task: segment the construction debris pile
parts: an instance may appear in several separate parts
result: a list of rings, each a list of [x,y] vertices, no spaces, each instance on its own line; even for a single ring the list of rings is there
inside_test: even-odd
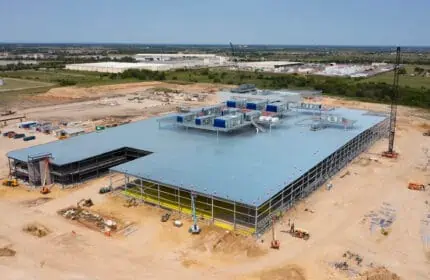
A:
[[[32,235],[40,238],[45,236],[49,234],[50,232],[50,230],[46,227],[40,224],[36,223],[32,223],[25,226],[24,225],[23,231],[28,233]]]
[[[16,255],[16,251],[12,249],[11,249],[7,246],[0,248],[0,257],[12,257]]]
[[[112,219],[106,218],[98,214],[84,209],[80,207],[68,207],[57,212],[65,218],[71,220],[76,221],[90,228],[101,232],[108,233],[115,232],[118,228],[117,222]]]
[[[182,101],[193,102],[201,102],[205,101],[208,95],[207,93],[192,93],[182,92],[181,90],[166,88],[153,88],[142,92],[138,92],[134,93],[134,95],[127,98],[127,102],[142,103],[146,100],[158,101],[168,105],[168,104],[177,103]]]
[[[36,207],[45,203],[53,199],[52,197],[39,197],[39,198],[23,201],[21,204],[27,207]]]
[[[376,267],[378,268],[373,268],[361,274],[360,275],[359,280],[400,280],[401,278],[396,274],[390,271],[384,267]]]
[[[355,253],[352,252],[348,250],[342,256],[342,260],[334,263],[333,266],[337,269],[349,273],[347,274],[355,275],[359,274],[359,271],[362,266],[363,259],[359,254]]]

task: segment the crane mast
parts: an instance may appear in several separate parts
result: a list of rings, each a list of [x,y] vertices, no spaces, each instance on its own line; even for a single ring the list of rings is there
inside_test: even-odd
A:
[[[394,75],[391,100],[390,114],[389,137],[388,150],[382,153],[383,156],[391,158],[397,158],[398,153],[394,151],[394,143],[396,127],[397,115],[397,107],[399,95],[399,75],[400,67],[401,51],[400,47],[397,47],[396,54],[396,59],[394,69]]]

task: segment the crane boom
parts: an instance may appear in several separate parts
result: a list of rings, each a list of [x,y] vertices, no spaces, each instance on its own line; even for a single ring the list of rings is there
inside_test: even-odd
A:
[[[401,51],[400,47],[397,47],[396,54],[396,59],[394,69],[394,75],[392,91],[391,100],[390,114],[389,137],[388,150],[382,153],[383,157],[397,158],[398,153],[394,151],[394,144],[396,127],[397,115],[397,107],[399,95],[399,75],[400,67]]]
[[[388,152],[393,154],[394,150],[394,142],[396,126],[397,114],[397,106],[399,95],[399,80],[400,60],[401,52],[400,47],[397,47],[396,54],[396,61],[394,71],[393,89],[391,101],[390,123],[389,134],[389,141]]]
[[[233,46],[232,42],[230,42],[231,52],[232,52],[232,56],[235,57],[235,53],[234,44]]]

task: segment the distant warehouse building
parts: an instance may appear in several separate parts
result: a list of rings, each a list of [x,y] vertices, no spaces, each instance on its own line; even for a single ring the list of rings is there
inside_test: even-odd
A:
[[[151,56],[147,56],[136,58],[140,62],[135,63],[117,62],[112,61],[106,62],[85,63],[79,64],[68,64],[65,68],[69,70],[111,73],[121,73],[129,69],[143,69],[153,71],[165,71],[175,69],[209,67],[213,67],[223,65],[226,60],[226,58],[216,56],[204,57],[187,57],[178,56],[170,57]]]
[[[69,70],[80,71],[100,72],[109,73],[121,73],[129,69],[144,69],[154,71],[168,70],[169,69],[168,65],[164,64],[154,63],[137,63],[115,62],[98,62],[94,63],[70,64],[64,67]]]

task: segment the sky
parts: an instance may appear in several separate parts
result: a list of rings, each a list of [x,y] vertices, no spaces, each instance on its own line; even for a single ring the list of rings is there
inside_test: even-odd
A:
[[[236,44],[326,45],[354,45],[383,46],[401,45],[406,46],[430,46],[430,0],[234,0],[70,0],[0,0],[0,42],[74,43],[138,43],[227,44],[231,41]]]

